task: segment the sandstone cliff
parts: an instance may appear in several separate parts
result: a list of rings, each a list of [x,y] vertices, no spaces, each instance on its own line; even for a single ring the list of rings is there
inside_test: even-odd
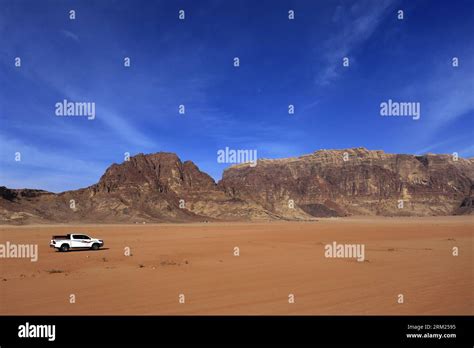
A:
[[[173,153],[140,154],[121,164],[114,164],[108,168],[98,183],[86,188],[55,194],[39,190],[17,190],[0,187],[0,223],[86,222],[123,223],[278,219],[312,219],[320,217],[359,215],[412,216],[467,214],[472,213],[474,172],[474,159],[460,159],[456,161],[450,156],[429,154],[422,156],[387,154],[382,151],[370,151],[363,148],[342,150],[320,150],[308,155],[293,158],[270,160],[259,160],[256,167],[244,164],[233,166],[224,171],[222,180],[217,183],[190,161],[183,162]]]

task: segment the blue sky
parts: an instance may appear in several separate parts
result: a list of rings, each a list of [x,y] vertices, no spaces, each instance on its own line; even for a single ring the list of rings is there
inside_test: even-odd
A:
[[[301,155],[320,149],[339,149],[359,146],[394,153],[458,153],[464,157],[474,156],[473,128],[474,104],[474,2],[470,0],[369,0],[273,1],[269,0],[221,1],[190,0],[186,1],[26,1],[0,0],[0,185],[15,188],[40,188],[56,192],[88,186],[96,182],[110,164],[123,162],[124,151],[132,154],[165,151],[177,153],[183,161],[190,158],[204,171],[219,180],[226,165],[217,163],[217,150],[225,148],[258,150],[258,158],[275,158]],[[380,117],[380,103],[389,100],[421,103],[421,118],[417,121],[404,117]],[[96,102],[96,118],[55,116],[55,104],[63,100]],[[131,57],[131,68],[123,67],[123,57]],[[342,57],[350,58],[350,67],[342,67]],[[177,113],[180,103],[186,106],[186,115]],[[240,68],[233,67],[233,57],[240,57]],[[452,57],[459,57],[459,68],[452,67]],[[295,105],[295,115],[288,115],[288,104]],[[178,20],[179,9],[185,10],[185,21]],[[69,20],[70,9],[76,10],[76,20]],[[289,9],[295,10],[295,20],[288,20]],[[404,10],[404,20],[398,20],[396,12]],[[15,67],[15,57],[21,57],[21,67]],[[21,161],[15,161],[15,152],[21,152]]]

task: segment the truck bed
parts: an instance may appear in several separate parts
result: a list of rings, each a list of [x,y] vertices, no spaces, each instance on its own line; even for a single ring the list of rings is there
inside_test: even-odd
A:
[[[53,240],[58,239],[70,239],[69,236],[65,235],[53,235],[51,239]]]

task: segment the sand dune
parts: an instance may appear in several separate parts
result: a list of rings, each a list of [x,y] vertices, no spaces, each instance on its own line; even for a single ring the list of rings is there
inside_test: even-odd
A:
[[[472,232],[474,220],[472,216],[454,217],[406,218],[351,218],[321,219],[315,222],[224,223],[198,224],[110,225],[43,225],[19,227],[0,226],[0,243],[38,243],[40,257],[36,263],[26,259],[0,259],[0,314],[252,314],[453,314],[474,315],[473,302]],[[51,235],[76,231],[105,239],[105,250],[57,253],[48,246]],[[358,262],[354,259],[332,259],[324,257],[324,246],[334,242],[365,244],[365,262]],[[397,304],[397,294],[404,294],[404,304]],[[124,247],[131,247],[132,256],[124,256]],[[288,294],[295,294],[295,303],[288,303]],[[452,256],[453,246],[459,247],[459,256]],[[179,303],[179,294],[185,294],[185,304]],[[76,304],[69,303],[71,293],[76,296]],[[240,248],[240,256],[233,256],[235,246]]]

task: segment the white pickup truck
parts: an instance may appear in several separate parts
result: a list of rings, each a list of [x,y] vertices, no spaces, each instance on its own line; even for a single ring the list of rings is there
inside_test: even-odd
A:
[[[97,250],[104,245],[103,240],[92,238],[86,235],[82,234],[68,234],[61,236],[52,236],[50,243],[50,247],[57,249],[59,251],[66,252],[72,249],[88,249]]]

